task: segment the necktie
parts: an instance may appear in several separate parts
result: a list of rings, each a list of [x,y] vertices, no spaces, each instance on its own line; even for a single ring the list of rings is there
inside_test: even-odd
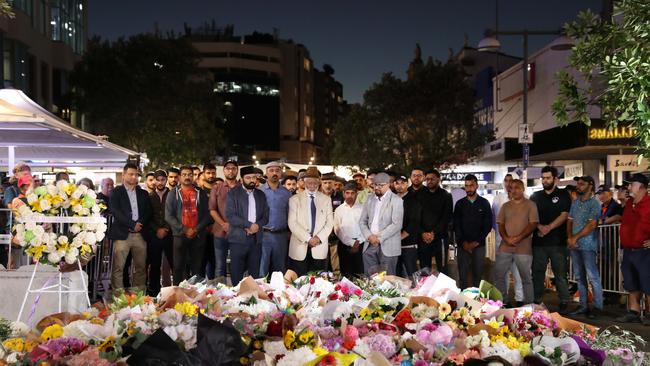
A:
[[[311,214],[311,226],[310,235],[312,235],[313,237],[315,227],[316,213],[316,207],[314,199],[315,198],[314,195],[310,195],[311,203],[310,202]]]

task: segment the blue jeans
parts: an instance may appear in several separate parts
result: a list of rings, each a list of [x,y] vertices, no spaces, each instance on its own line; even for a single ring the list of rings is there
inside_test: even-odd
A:
[[[260,277],[264,277],[268,274],[277,271],[284,273],[286,270],[286,261],[288,253],[288,232],[273,233],[266,231],[262,237],[262,251],[260,265]]]
[[[215,235],[214,240],[215,266],[214,271],[216,277],[226,277],[227,273],[227,260],[229,247],[229,243],[225,237],[216,237]]]
[[[594,307],[598,309],[603,309],[603,293],[597,262],[598,251],[580,250],[571,250],[572,265],[576,280],[578,284],[578,289],[580,293],[580,306],[586,308],[588,301],[588,283],[592,285]]]

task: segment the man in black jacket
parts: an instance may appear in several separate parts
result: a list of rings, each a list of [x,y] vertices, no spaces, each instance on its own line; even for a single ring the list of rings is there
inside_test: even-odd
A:
[[[168,194],[165,202],[165,220],[171,229],[173,237],[173,282],[175,286],[187,278],[186,265],[190,264],[191,275],[198,275],[201,271],[203,260],[205,241],[206,227],[213,222],[208,209],[208,197],[203,189],[197,188],[194,184],[192,167],[184,166],[180,168],[180,179],[181,185],[171,190]]]
[[[448,260],[447,255],[449,246],[448,239],[448,232],[449,224],[452,218],[453,201],[451,194],[441,187],[441,175],[438,170],[432,169],[425,172],[425,182],[424,186],[418,193],[419,200],[422,207],[422,231],[421,240],[418,246],[418,257],[422,268],[427,267],[431,268],[432,259],[435,255],[437,271],[448,274],[447,264]]]
[[[403,226],[401,234],[402,241],[401,245],[401,254],[398,263],[397,273],[406,277],[410,277],[413,273],[417,271],[418,245],[422,230],[421,226],[422,218],[422,208],[419,200],[418,193],[408,190],[409,186],[409,182],[407,176],[399,175],[395,180],[394,184],[397,195],[403,199],[404,207]]]
[[[165,205],[169,190],[166,186],[167,182],[167,173],[163,170],[157,170],[154,174],[156,185],[154,191],[150,192],[149,196],[153,213],[150,228],[147,259],[149,271],[147,292],[151,296],[157,296],[161,287],[161,271],[163,251],[171,267],[173,260],[173,238],[171,234],[171,229],[165,220]]]
[[[146,192],[138,186],[139,173],[137,165],[128,162],[124,167],[122,176],[123,184],[114,189],[110,197],[110,205],[114,220],[109,233],[109,239],[113,240],[113,260],[111,282],[114,293],[123,290],[123,272],[127,256],[130,252],[133,258],[134,270],[132,284],[137,291],[144,291],[146,284],[146,268],[147,246],[142,234],[149,223],[152,213],[149,197]]]
[[[466,196],[458,201],[455,206],[454,213],[454,228],[456,236],[456,242],[458,246],[458,268],[461,290],[470,287],[478,287],[482,278],[483,274],[486,250],[486,243],[485,239],[492,229],[492,213],[490,204],[487,199],[477,195],[478,183],[477,177],[469,173],[464,179]],[[472,282],[469,282],[468,274],[472,272]]]

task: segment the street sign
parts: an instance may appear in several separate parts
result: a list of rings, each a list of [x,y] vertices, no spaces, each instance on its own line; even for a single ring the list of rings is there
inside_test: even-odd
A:
[[[529,164],[530,148],[528,144],[524,144],[523,147],[523,165],[525,169],[528,165]]]
[[[531,127],[527,124],[520,124],[519,127],[518,140],[520,144],[532,144],[533,142],[533,132]]]

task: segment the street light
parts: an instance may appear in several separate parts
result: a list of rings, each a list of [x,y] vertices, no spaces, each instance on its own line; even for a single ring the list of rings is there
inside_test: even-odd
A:
[[[477,47],[479,51],[498,52],[501,46],[501,44],[497,38],[498,35],[511,36],[523,36],[523,55],[522,64],[523,86],[523,109],[522,124],[528,132],[528,128],[528,74],[530,67],[528,63],[528,35],[557,35],[558,37],[551,42],[550,49],[556,51],[561,51],[570,50],[573,46],[572,40],[560,31],[533,31],[524,29],[519,31],[497,31],[487,30],[484,38],[479,43]],[[522,144],[523,179],[527,179],[526,172],[529,160],[529,147],[527,141]],[[499,70],[497,70],[497,79],[498,75]]]

